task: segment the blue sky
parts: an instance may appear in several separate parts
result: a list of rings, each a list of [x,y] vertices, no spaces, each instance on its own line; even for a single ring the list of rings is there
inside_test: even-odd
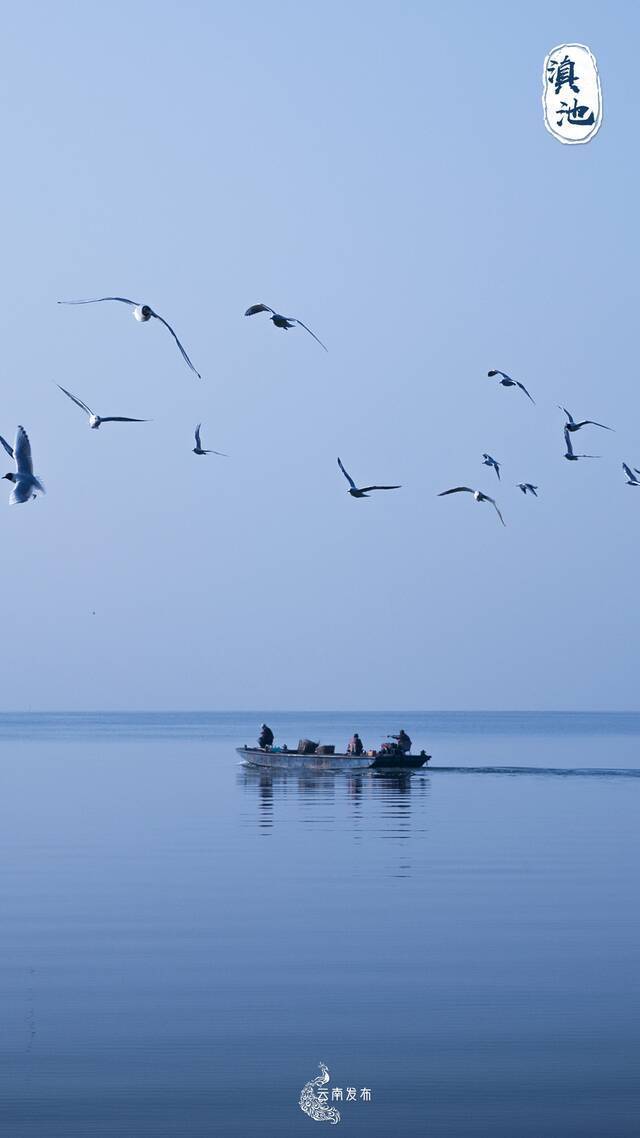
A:
[[[402,4],[297,5],[143,4],[104,7],[37,4],[6,12],[2,41],[4,360],[0,433],[12,437],[18,421],[28,429],[48,497],[4,512],[3,625],[7,655],[1,703],[6,708],[547,708],[637,708],[639,492],[623,485],[621,460],[640,466],[637,354],[637,183],[635,52],[640,21],[631,7]],[[605,124],[587,147],[563,147],[544,130],[540,98],[543,57],[559,42],[586,42],[599,60]],[[160,324],[137,325],[122,305],[58,308],[56,299],[114,294],[147,301],[172,322],[204,379],[194,379]],[[577,436],[601,461],[565,463],[559,402],[618,429]],[[102,413],[150,417],[154,422],[92,431],[54,384],[62,383]],[[327,355],[301,330],[285,334],[242,311],[257,300],[302,318],[328,344]],[[336,465],[337,454],[358,480],[402,482],[402,491],[352,502]],[[438,499],[438,491],[462,482],[496,494],[508,525],[465,497]],[[485,376],[489,367],[503,368],[528,384],[537,406]],[[230,454],[229,460],[192,456],[193,427],[201,419],[205,444]],[[503,483],[480,462],[484,450],[503,461]],[[514,485],[524,479],[540,485],[540,499],[524,498]]]

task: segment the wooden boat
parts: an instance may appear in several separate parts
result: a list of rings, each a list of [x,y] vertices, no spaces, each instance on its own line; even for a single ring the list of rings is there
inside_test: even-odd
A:
[[[251,747],[246,746],[235,748],[239,756],[247,763],[254,766],[275,769],[282,769],[336,772],[373,769],[394,771],[419,769],[429,762],[431,757],[422,751],[417,755],[383,751],[371,754],[356,755],[343,753],[328,754],[315,752],[306,754],[291,750]]]

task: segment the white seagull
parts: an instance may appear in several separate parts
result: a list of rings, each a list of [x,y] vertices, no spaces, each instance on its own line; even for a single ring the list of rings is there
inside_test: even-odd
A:
[[[525,496],[529,492],[537,497],[537,491],[538,487],[535,485],[527,482],[525,483],[520,483],[516,484],[521,490]]]
[[[201,375],[194,366],[173,329],[166,320],[146,304],[140,304],[130,299],[119,297],[104,297],[84,300],[58,301],[59,304],[72,305],[98,303],[106,301],[115,301],[127,304],[132,308],[134,318],[140,322],[147,322],[153,317],[157,319],[169,330],[175,341],[183,358],[191,370],[201,379]]]
[[[349,483],[349,488],[348,493],[355,498],[361,498],[369,496],[369,492],[379,490],[390,490],[402,487],[399,485],[371,485],[360,488],[356,486],[354,481],[344,467],[339,457],[337,461],[340,469]]]
[[[13,456],[16,463],[16,472],[7,473],[3,477],[13,483],[14,487],[9,500],[11,504],[22,504],[37,496],[35,490],[45,493],[45,489],[42,483],[34,474],[30,442],[24,427],[18,425],[13,452]],[[8,453],[11,449],[3,438],[2,443]]]
[[[259,313],[268,312],[272,314],[270,318],[275,327],[285,330],[289,330],[297,324],[302,327],[322,346],[325,351],[329,351],[318,337],[301,320],[291,317],[286,317],[278,313],[268,306],[261,303],[250,306],[244,313],[245,316],[252,316]]]
[[[148,420],[118,416],[100,416],[93,412],[85,403],[62,386],[58,384],[59,389],[66,395],[79,407],[89,415],[89,424],[91,429],[98,429],[103,422],[148,422]]]
[[[500,376],[499,383],[506,387],[516,386],[521,389],[535,405],[535,401],[522,383],[513,379],[507,374],[497,369],[492,369],[487,372],[489,377]]]
[[[202,448],[200,432],[202,423],[199,423],[195,430],[195,439],[196,445],[193,449],[193,453],[197,455],[204,455],[212,453],[224,457],[229,457],[222,452],[219,452]]]
[[[568,461],[576,461],[581,458],[598,458],[601,457],[588,454],[575,454],[573,450],[570,434],[565,426],[564,434],[567,450],[564,456]]]
[[[500,465],[493,457],[486,453],[483,453],[483,464],[494,468],[496,472],[498,479],[500,479]]]
[[[614,429],[595,421],[587,420],[576,422],[571,414],[566,408],[561,405],[557,405],[561,409],[567,417],[567,422],[565,425],[565,432],[574,433],[581,429],[584,425],[595,425],[603,429],[611,431]]]
[[[623,470],[626,476],[626,485],[636,486],[640,485],[640,471],[636,468],[631,469],[627,464],[623,462],[622,465]]]
[[[438,496],[444,496],[460,492],[467,492],[471,493],[477,502],[488,502],[493,505],[503,525],[507,525],[494,499],[480,491],[464,486],[459,486],[440,493]]]

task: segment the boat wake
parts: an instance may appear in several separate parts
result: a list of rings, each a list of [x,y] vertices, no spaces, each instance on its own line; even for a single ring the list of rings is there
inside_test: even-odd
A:
[[[578,767],[570,768],[558,767],[516,766],[432,766],[418,774],[444,773],[479,774],[520,775],[536,775],[566,777],[627,778],[640,778],[640,768],[598,768]]]

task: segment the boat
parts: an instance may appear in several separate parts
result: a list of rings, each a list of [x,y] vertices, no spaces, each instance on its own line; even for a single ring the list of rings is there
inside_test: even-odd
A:
[[[359,756],[345,753],[329,753],[321,752],[303,753],[290,749],[249,747],[245,746],[236,748],[237,754],[248,764],[258,767],[273,769],[284,769],[334,772],[338,771],[379,770],[393,771],[418,769],[428,764],[431,756],[422,751],[417,755],[388,751],[365,753]]]

